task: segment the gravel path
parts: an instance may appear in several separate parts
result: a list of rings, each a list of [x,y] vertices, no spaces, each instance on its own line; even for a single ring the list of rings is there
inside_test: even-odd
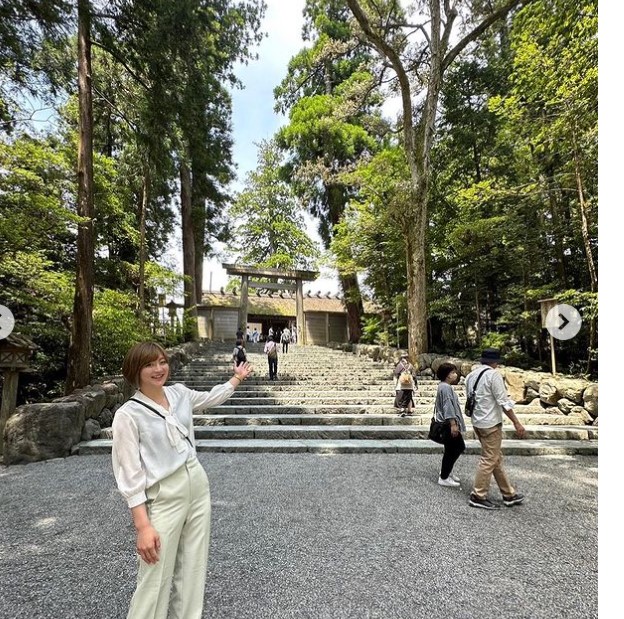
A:
[[[198,456],[210,476],[213,507],[212,540],[204,617],[224,619],[341,618],[373,619],[588,618],[597,617],[597,458],[578,456],[508,457],[505,462],[512,481],[527,497],[526,505],[490,512],[467,507],[470,482],[457,489],[435,485],[440,457],[424,455],[202,454]],[[124,617],[135,585],[134,535],[129,514],[114,485],[109,455],[71,458],[0,469],[0,619],[111,619]],[[455,470],[466,481],[474,474],[477,456],[463,456]]]

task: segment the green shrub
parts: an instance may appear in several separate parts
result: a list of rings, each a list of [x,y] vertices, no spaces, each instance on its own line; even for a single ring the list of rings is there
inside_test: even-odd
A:
[[[100,377],[111,374],[119,374],[124,357],[129,348],[137,342],[155,339],[145,322],[138,317],[135,310],[136,298],[134,294],[110,290],[97,291],[94,300],[92,350],[92,372],[94,377]]]

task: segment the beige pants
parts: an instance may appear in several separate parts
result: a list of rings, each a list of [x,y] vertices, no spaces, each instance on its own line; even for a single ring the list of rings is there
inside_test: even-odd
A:
[[[478,465],[474,483],[473,494],[480,498],[487,498],[492,476],[493,475],[501,492],[504,497],[513,496],[515,492],[508,479],[502,465],[503,461],[502,450],[502,423],[493,427],[484,429],[474,427],[474,431],[481,444],[482,452]]]
[[[150,565],[139,559],[139,566],[137,587],[130,604],[128,619],[191,619],[201,619],[202,613],[209,545],[211,509],[208,477],[195,456],[171,475],[147,489],[147,508],[151,523],[159,534],[161,545],[158,563]]]

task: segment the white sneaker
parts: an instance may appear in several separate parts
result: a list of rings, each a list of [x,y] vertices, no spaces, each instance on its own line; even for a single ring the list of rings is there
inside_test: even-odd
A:
[[[439,485],[447,487],[459,487],[460,483],[454,480],[449,476],[447,479],[443,479],[439,476],[438,483]]]
[[[453,480],[459,483],[461,482],[461,481],[460,477],[453,474],[450,474],[449,477]]]

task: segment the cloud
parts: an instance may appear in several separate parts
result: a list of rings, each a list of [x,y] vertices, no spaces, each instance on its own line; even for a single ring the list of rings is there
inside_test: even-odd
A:
[[[271,138],[278,128],[286,121],[285,117],[274,112],[273,90],[285,77],[289,60],[304,46],[301,36],[303,17],[304,0],[268,0],[267,12],[262,25],[262,31],[267,33],[257,49],[258,59],[236,68],[236,74],[245,87],[232,92],[233,106],[234,160],[238,163],[239,182],[243,180],[246,173],[255,168],[257,163],[255,142]]]

